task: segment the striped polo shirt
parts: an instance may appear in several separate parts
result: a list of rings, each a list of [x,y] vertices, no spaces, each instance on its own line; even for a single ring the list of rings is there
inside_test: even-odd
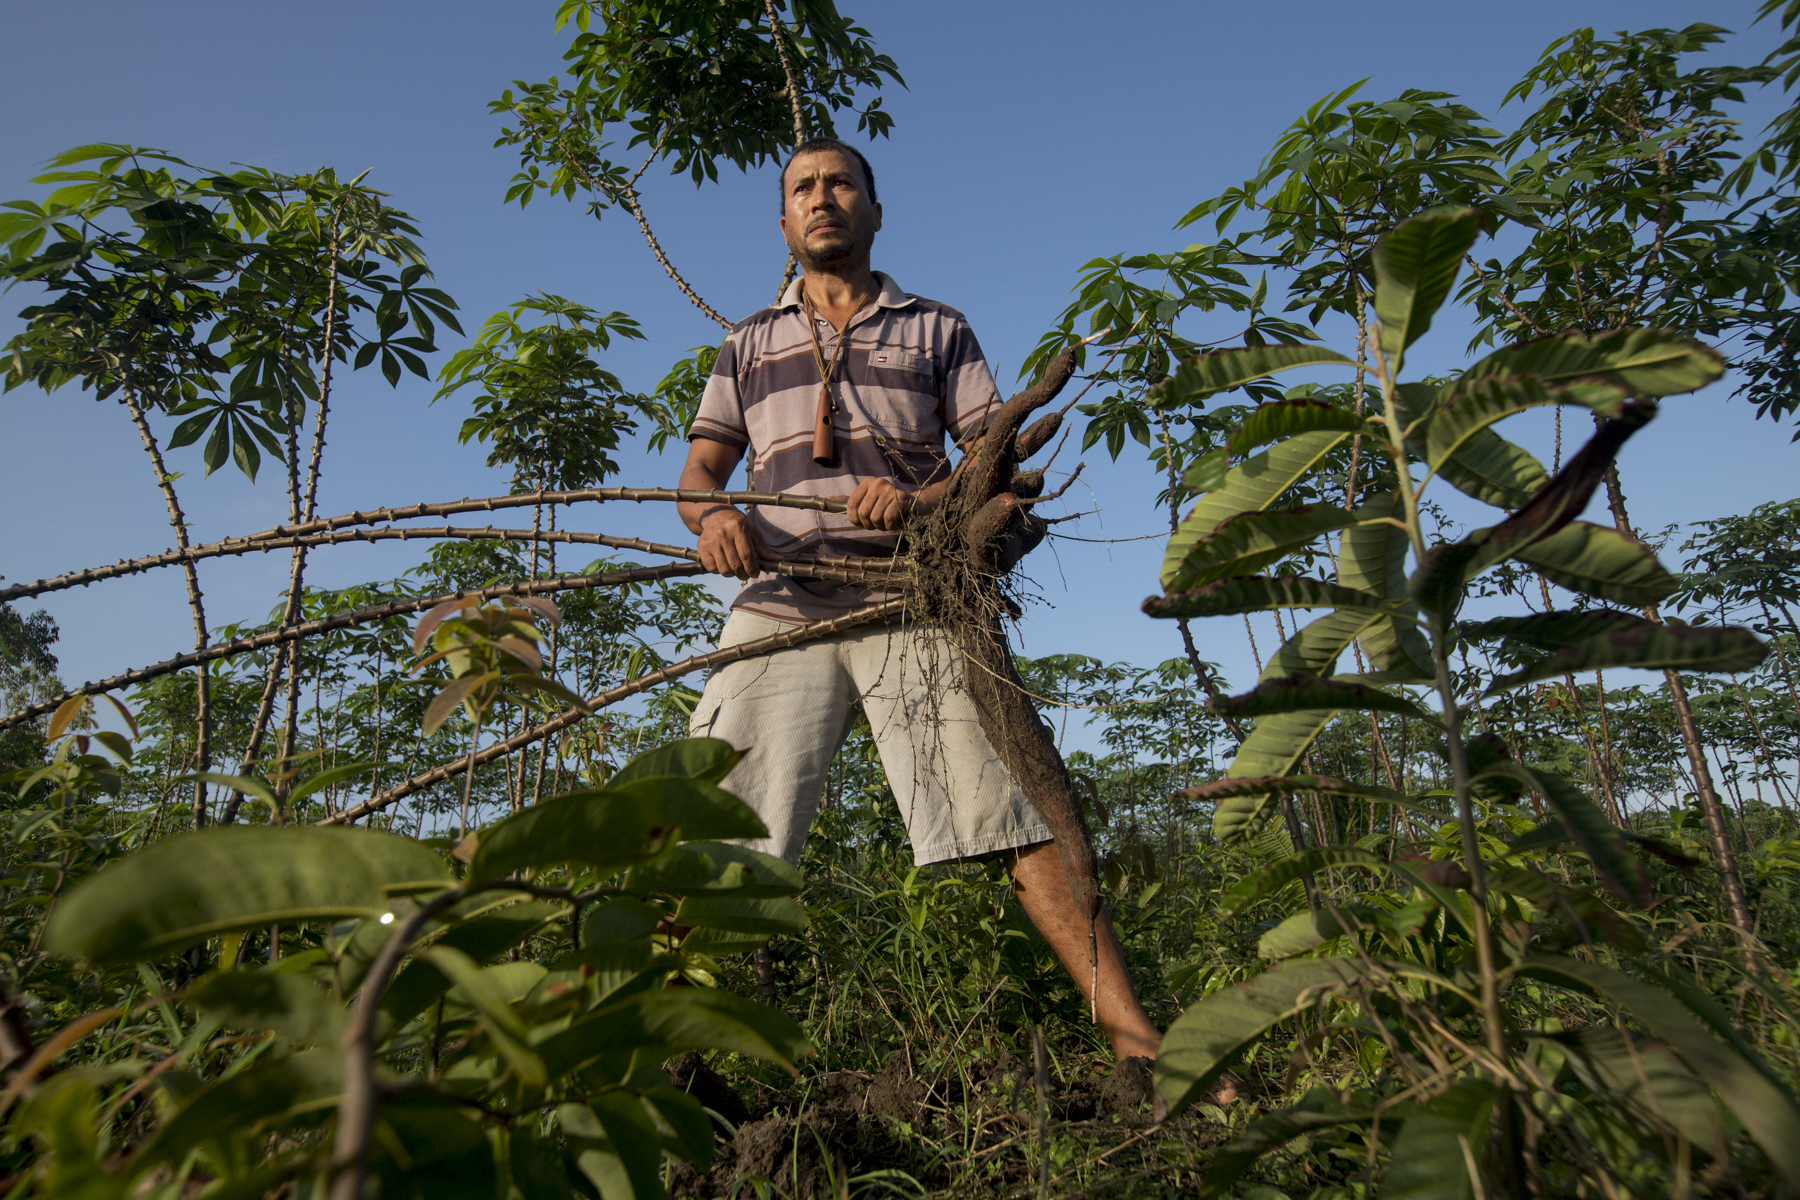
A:
[[[711,439],[750,453],[756,491],[846,497],[866,478],[888,478],[910,493],[949,474],[945,433],[958,443],[983,428],[1001,403],[991,372],[964,316],[948,306],[906,293],[885,273],[875,272],[880,294],[846,324],[847,343],[834,380],[837,464],[821,466],[811,456],[820,381],[797,277],[776,303],[735,325],[721,348],[688,436]],[[881,557],[895,552],[897,533],[855,528],[844,515],[753,504],[747,516],[775,558],[822,553]],[[748,580],[732,606],[790,623],[826,619],[860,605],[893,598],[888,590],[766,574]],[[840,335],[828,320],[815,319],[825,361],[832,362]]]

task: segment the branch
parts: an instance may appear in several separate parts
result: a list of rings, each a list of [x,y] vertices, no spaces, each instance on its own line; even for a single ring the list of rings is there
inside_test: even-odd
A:
[[[405,530],[389,531],[378,536],[350,536],[306,542],[297,540],[314,534],[352,527],[460,513],[532,506],[539,503],[560,504],[607,500],[705,502],[739,504],[764,504],[834,513],[845,512],[845,500],[774,493],[641,488],[600,488],[491,497],[363,511],[289,525],[187,549],[178,549],[0,589],[0,602],[47,593],[172,564],[213,557],[331,542],[433,536],[472,536],[466,532],[435,534]],[[656,553],[670,552],[632,538],[594,543]]]
[[[907,602],[902,599],[856,609],[838,618],[805,624],[783,633],[694,656],[608,690],[585,702],[591,713],[677,677],[829,636],[848,628],[887,620],[903,613]],[[572,708],[551,719],[482,750],[427,771],[363,803],[316,822],[325,825],[351,822],[383,809],[416,792],[536,742],[583,719],[583,711]]]
[[[728,321],[701,299],[670,262],[650,228],[644,215],[635,187],[627,186],[620,193],[628,209],[636,220],[645,239],[657,260],[681,292],[706,315],[729,331],[732,327],[732,322]]]

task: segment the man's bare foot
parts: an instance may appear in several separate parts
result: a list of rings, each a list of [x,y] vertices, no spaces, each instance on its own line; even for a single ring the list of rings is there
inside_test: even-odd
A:
[[[1238,1100],[1243,1080],[1232,1072],[1226,1071],[1216,1079],[1209,1092],[1209,1097],[1212,1102],[1221,1106],[1232,1104]]]

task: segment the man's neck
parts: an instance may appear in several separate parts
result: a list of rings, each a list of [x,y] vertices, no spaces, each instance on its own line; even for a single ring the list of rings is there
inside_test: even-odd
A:
[[[806,297],[819,315],[823,316],[841,332],[862,306],[879,293],[879,285],[865,259],[858,265],[837,272],[811,266],[803,269],[803,285]]]

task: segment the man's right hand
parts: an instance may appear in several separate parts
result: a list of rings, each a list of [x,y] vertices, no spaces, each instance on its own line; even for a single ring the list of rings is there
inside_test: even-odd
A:
[[[734,507],[721,505],[706,512],[701,518],[698,548],[701,564],[710,572],[747,580],[761,571],[757,561],[768,556],[746,515]]]

